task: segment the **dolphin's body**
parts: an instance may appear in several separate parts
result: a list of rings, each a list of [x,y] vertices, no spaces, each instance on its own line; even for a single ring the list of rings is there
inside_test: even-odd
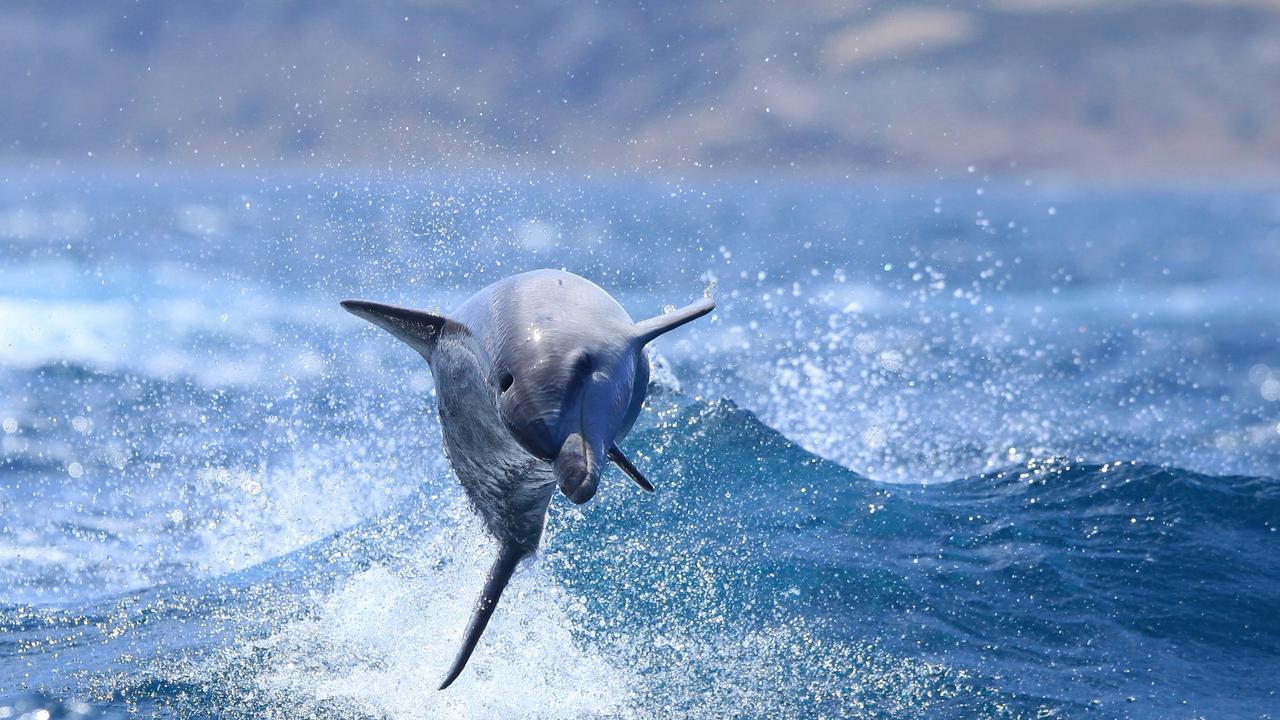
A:
[[[548,506],[556,485],[573,503],[584,503],[594,497],[605,458],[612,460],[647,491],[652,487],[617,447],[636,419],[647,390],[650,368],[642,346],[657,336],[712,311],[714,303],[706,298],[679,310],[637,324],[603,288],[565,271],[539,270],[503,279],[479,291],[448,317],[360,300],[342,301],[343,308],[386,329],[418,351],[430,365],[435,381],[446,453],[458,479],[499,549],[455,662],[440,689],[447,688],[463,670],[518,562],[538,549]]]

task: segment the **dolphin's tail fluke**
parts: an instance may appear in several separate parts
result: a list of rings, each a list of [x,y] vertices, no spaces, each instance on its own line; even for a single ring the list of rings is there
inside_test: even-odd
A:
[[[509,582],[518,564],[528,553],[518,545],[505,542],[500,546],[498,555],[491,568],[483,590],[466,631],[462,645],[447,676],[444,680],[439,689],[444,690],[454,682],[464,669],[487,625],[505,588]]]
[[[663,334],[702,316],[712,311],[716,305],[710,297],[702,299],[672,312],[661,315],[636,323],[636,338],[642,346],[655,338]]]

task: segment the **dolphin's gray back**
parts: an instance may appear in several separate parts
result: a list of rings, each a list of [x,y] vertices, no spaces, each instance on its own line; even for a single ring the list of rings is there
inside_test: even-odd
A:
[[[489,532],[502,543],[518,545],[530,553],[538,546],[554,481],[547,465],[522,450],[501,422],[495,409],[493,393],[487,384],[487,369],[476,347],[477,341],[464,329],[447,327],[430,358],[436,389],[445,449],[452,467],[474,508],[484,521]]]

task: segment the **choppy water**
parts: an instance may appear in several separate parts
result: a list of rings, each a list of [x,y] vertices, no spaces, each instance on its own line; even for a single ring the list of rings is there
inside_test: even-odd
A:
[[[9,172],[0,193],[0,714],[215,717],[461,717],[1276,718],[1280,709],[1280,192],[1105,190],[991,183],[976,175],[951,183],[687,183],[629,178],[204,178]],[[443,461],[427,369],[411,352],[336,308],[349,295],[446,309],[489,280],[544,265],[591,276],[640,318],[715,288],[717,314],[655,343],[663,366],[644,415],[625,444],[659,489],[646,496],[615,472],[587,507],[555,501],[542,557],[517,576],[469,668],[450,692],[436,692],[487,568],[488,544]]]

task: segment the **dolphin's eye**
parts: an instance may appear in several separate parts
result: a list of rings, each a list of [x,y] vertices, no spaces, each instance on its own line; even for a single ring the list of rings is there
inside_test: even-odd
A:
[[[514,380],[513,376],[509,373],[503,373],[499,381],[499,389],[501,394],[507,392],[513,384]]]

